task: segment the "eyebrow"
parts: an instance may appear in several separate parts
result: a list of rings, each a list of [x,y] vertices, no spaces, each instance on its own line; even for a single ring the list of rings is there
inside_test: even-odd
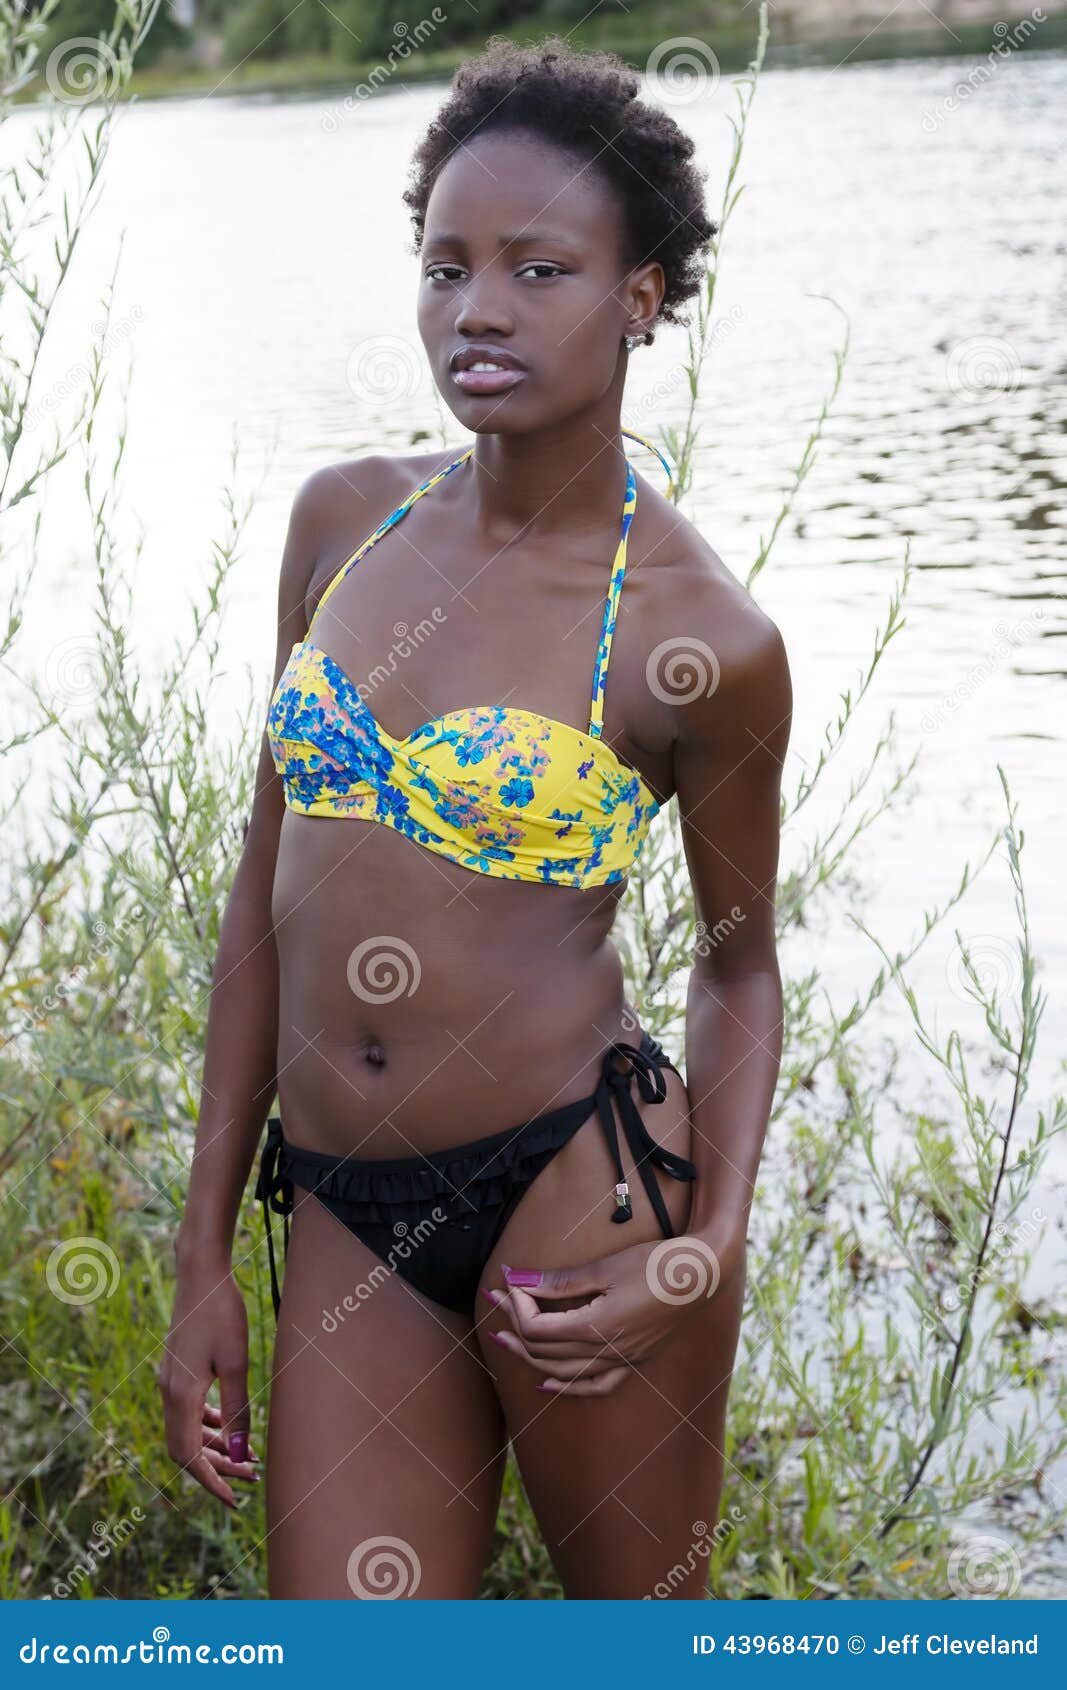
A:
[[[548,227],[527,226],[521,230],[511,235],[498,235],[497,240],[498,249],[502,251],[514,245],[543,240],[557,241],[565,245],[572,244],[565,234]],[[466,244],[464,237],[458,234],[446,233],[438,233],[425,243],[430,246],[438,244],[456,246],[462,246]]]

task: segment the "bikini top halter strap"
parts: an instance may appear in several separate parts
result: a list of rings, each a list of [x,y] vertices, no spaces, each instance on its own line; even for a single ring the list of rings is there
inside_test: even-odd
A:
[[[602,737],[604,687],[618,607],[626,567],[628,534],[636,507],[636,481],[632,467],[627,459],[627,483],[623,506],[621,532],[606,595],[604,614],[594,670],[590,719],[587,733],[594,738]],[[443,468],[435,472],[415,487],[381,524],[338,569],[327,585],[309,622],[308,634],[330,596],[359,559],[399,522],[416,501],[434,488],[468,460],[475,450],[472,445]],[[653,442],[632,430],[620,429],[621,434],[635,440],[657,455],[667,472],[669,481],[673,482],[673,470],[668,460]]]
[[[393,527],[397,524],[416,501],[463,464],[472,455],[474,448],[470,447],[444,468],[434,473],[411,491],[374,532],[363,541],[353,554],[341,565],[325,589],[313,614],[308,632],[330,596],[357,561]]]

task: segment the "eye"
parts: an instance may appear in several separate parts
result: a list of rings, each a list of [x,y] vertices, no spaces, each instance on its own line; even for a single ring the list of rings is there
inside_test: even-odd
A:
[[[517,273],[521,275],[526,271],[533,270],[541,271],[545,279],[566,273],[561,266],[545,261],[531,261],[523,265]]]
[[[441,261],[428,265],[424,273],[426,278],[432,280],[440,279],[454,281],[463,273],[461,266]],[[445,271],[453,272],[447,276],[438,274]]]

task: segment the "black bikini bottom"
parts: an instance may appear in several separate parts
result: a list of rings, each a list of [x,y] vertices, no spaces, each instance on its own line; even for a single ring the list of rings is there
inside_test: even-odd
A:
[[[625,1222],[633,1217],[628,1184],[624,1178],[611,1098],[614,1093],[630,1150],[664,1236],[675,1236],[651,1163],[680,1181],[695,1179],[695,1164],[659,1146],[650,1136],[630,1092],[634,1073],[645,1102],[662,1102],[667,1094],[662,1065],[680,1072],[646,1031],[639,1047],[615,1041],[605,1051],[596,1092],[514,1128],[443,1150],[391,1160],[342,1158],[291,1145],[284,1139],[280,1117],[270,1116],[254,1195],[263,1202],[275,1318],[280,1305],[270,1212],[282,1214],[286,1255],[295,1184],[310,1191],[380,1258],[431,1300],[473,1317],[480,1275],[503,1228],[531,1182],[596,1109],[603,1125],[618,1177],[612,1221]],[[615,1066],[616,1053],[629,1059],[624,1069]]]

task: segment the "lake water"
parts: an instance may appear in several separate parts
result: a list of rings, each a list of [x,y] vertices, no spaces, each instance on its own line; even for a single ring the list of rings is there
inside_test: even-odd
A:
[[[910,798],[878,818],[853,860],[864,919],[890,950],[908,947],[1005,820],[996,763],[1004,765],[1026,834],[1023,862],[1040,984],[1049,995],[1027,1118],[1063,1074],[1066,950],[1062,880],[1067,582],[1066,54],[1045,52],[1005,59],[987,81],[960,95],[969,60],[766,71],[757,91],[740,178],[747,184],[725,237],[716,312],[721,324],[702,399],[695,485],[684,510],[742,580],[774,518],[833,377],[846,312],[852,329],[847,369],[816,463],[754,592],[784,631],[796,698],[786,793],[813,763],[844,688],[855,690],[911,547],[906,627],[892,642],[823,796],[782,844],[784,870],[828,823],[893,710],[900,766],[922,748]],[[126,234],[113,314],[117,369],[133,358],[125,487],[146,536],[136,575],[135,646],[148,673],[175,637],[221,533],[232,439],[240,444],[239,487],[257,497],[230,585],[226,658],[257,675],[264,707],[273,660],[277,571],[292,496],[311,470],[354,453],[407,450],[417,430],[465,439],[434,398],[414,320],[417,272],[402,195],[410,153],[444,90],[429,85],[391,90],[346,112],[334,96],[209,98],[136,105],[118,123],[101,202],[89,225],[35,391],[38,402],[80,385],[77,371],[123,228]],[[933,1027],[981,1034],[981,1020],[962,988],[954,925],[1009,1003],[1019,980],[1012,885],[1001,853],[909,972]],[[52,498],[44,537],[48,572],[35,584],[24,657],[46,666],[92,622],[87,523],[70,475],[71,503]],[[632,359],[626,423],[649,435],[684,415],[684,331],[667,329]],[[783,947],[787,969],[816,964],[839,1010],[861,993],[881,960],[868,940],[832,909],[823,928]],[[716,210],[729,153],[733,93],[727,80],[672,110],[697,139]],[[937,1070],[913,1042],[908,1086],[946,1100]],[[1061,1217],[1065,1154],[1058,1150],[1036,1200]],[[1039,1283],[1062,1270],[1062,1235],[1054,1225],[1035,1259]],[[878,1026],[907,1035],[908,1017],[895,1005]],[[651,481],[662,472],[635,446],[636,464]],[[8,127],[8,148],[32,120],[20,112]]]

